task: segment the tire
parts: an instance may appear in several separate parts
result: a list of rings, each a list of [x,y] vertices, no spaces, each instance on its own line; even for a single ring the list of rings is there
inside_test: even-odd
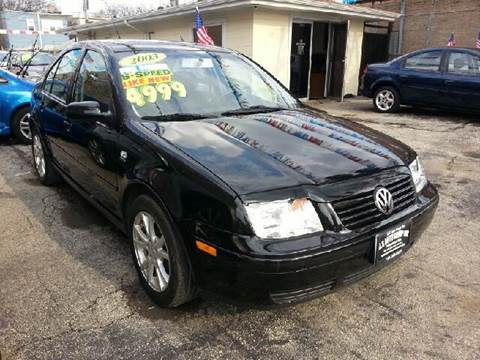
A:
[[[398,92],[395,88],[386,86],[382,87],[375,91],[375,94],[373,100],[373,104],[377,112],[384,113],[393,113],[398,111],[400,107],[400,97]]]
[[[166,211],[152,197],[145,195],[140,195],[127,205],[127,228],[129,233],[131,253],[141,284],[154,302],[163,307],[177,307],[195,298],[195,287],[193,273],[181,236]],[[147,230],[147,226],[154,229],[153,232]]]
[[[33,138],[31,146],[32,150],[33,162],[33,166],[38,177],[40,181],[43,185],[49,186],[54,185],[61,182],[61,178],[51,162],[50,158],[48,157],[43,143],[39,134],[34,132],[33,133]]]
[[[29,107],[22,107],[14,114],[11,123],[12,132],[15,138],[19,141],[24,144],[31,144],[32,140],[31,132],[29,122],[30,111]]]

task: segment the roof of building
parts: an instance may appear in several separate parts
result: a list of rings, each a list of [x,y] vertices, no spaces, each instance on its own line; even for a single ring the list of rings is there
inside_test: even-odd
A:
[[[93,30],[101,28],[118,26],[118,25],[143,22],[176,16],[191,14],[197,6],[204,13],[217,10],[223,10],[231,8],[254,6],[287,10],[317,12],[363,18],[376,21],[393,21],[398,18],[401,14],[371,8],[325,1],[311,0],[206,0],[178,6],[161,9],[132,16],[124,17],[74,26],[58,30],[58,32],[79,32]]]
[[[86,40],[78,42],[72,44],[72,46],[80,46],[83,44],[90,44],[110,49],[114,52],[134,51],[151,50],[155,48],[176,49],[191,50],[189,51],[198,50],[214,50],[222,52],[235,52],[235,51],[212,45],[204,45],[196,43],[192,43],[179,41],[161,40],[149,40],[127,39],[107,39],[105,40]]]

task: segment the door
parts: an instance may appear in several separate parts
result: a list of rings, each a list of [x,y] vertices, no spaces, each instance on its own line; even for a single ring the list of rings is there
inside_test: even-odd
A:
[[[311,67],[310,82],[310,89],[309,98],[313,99],[326,97],[325,91],[327,76],[328,41],[329,37],[329,27],[328,23],[324,23],[314,22],[313,26],[312,43]]]
[[[69,92],[77,65],[81,55],[81,49],[74,49],[64,54],[50,70],[42,87],[40,109],[39,108],[42,126],[47,137],[54,160],[65,172],[71,173],[71,159],[66,151],[66,145],[70,140],[70,126],[65,115],[66,106]]]
[[[290,64],[290,90],[295,97],[304,98],[308,97],[310,66],[310,50],[312,30],[312,23],[292,23],[291,55]]]
[[[332,24],[332,38],[333,43],[331,57],[331,78],[329,92],[330,96],[342,98],[343,94],[343,89],[345,65],[345,57],[347,34],[347,24]]]
[[[100,114],[91,115],[80,118],[67,118],[71,125],[70,140],[66,146],[66,150],[74,161],[75,180],[90,194],[105,206],[112,210],[114,209],[117,190],[117,159],[118,155],[116,142],[117,136],[114,118],[113,92],[107,64],[102,54],[93,50],[87,50],[83,58],[73,86],[72,102],[95,101],[100,104]]]
[[[472,52],[450,50],[448,56],[445,78],[445,86],[449,94],[448,99],[450,106],[455,107],[469,109],[475,109],[480,110],[480,55]]]
[[[414,54],[406,59],[400,70],[398,75],[401,95],[404,102],[410,104],[437,105],[445,104],[448,96],[444,83],[444,75],[441,70],[443,54],[443,50],[433,50]]]

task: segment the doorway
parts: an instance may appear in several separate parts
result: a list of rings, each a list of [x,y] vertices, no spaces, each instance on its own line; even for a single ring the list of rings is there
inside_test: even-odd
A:
[[[347,31],[347,26],[344,22],[340,24],[324,22],[295,21],[292,25],[291,50],[290,65],[290,90],[296,97],[306,99],[314,99],[323,98],[329,96],[342,98],[343,93],[343,85],[345,66],[345,58]]]
[[[332,38],[331,65],[331,80],[329,86],[328,95],[334,97],[343,98],[343,89],[345,65],[345,57],[347,34],[347,24],[333,24],[331,34]]]
[[[310,51],[312,32],[312,23],[298,23],[294,22],[292,25],[291,52],[290,65],[290,90],[297,98],[307,98],[308,96],[310,71]]]

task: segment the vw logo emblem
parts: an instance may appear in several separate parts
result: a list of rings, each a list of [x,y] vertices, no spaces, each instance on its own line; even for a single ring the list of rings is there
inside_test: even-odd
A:
[[[378,209],[383,213],[387,215],[390,214],[393,210],[394,206],[393,197],[389,190],[383,187],[380,187],[375,190],[374,195],[375,204]]]

